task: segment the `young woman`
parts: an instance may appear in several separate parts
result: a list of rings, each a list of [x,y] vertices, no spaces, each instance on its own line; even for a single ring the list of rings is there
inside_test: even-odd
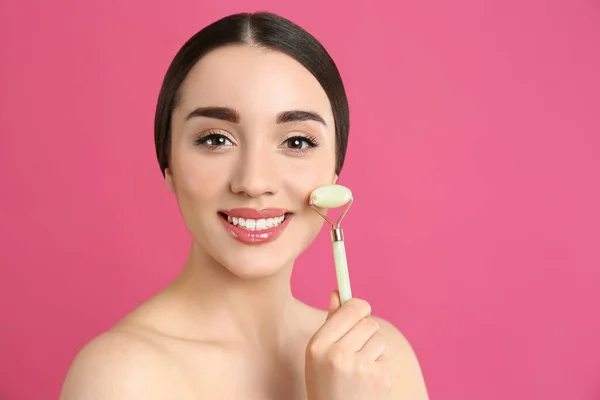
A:
[[[78,354],[65,380],[61,400],[242,399],[376,400],[381,399],[421,400],[428,398],[418,362],[406,339],[391,324],[370,315],[370,305],[363,300],[353,299],[341,306],[337,292],[332,291],[329,312],[314,309],[293,298],[289,283],[295,259],[308,247],[322,227],[323,219],[307,204],[311,190],[336,181],[344,162],[349,130],[348,106],[343,84],[333,60],[315,38],[290,21],[270,13],[235,14],[215,22],[192,37],[176,55],[165,77],[155,113],[155,140],[158,159],[168,189],[175,194],[183,218],[193,240],[187,262],[176,280],[109,330],[93,340]]]

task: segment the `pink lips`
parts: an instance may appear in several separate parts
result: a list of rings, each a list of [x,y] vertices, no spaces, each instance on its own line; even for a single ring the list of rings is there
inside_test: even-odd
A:
[[[245,244],[262,244],[271,242],[278,238],[283,232],[291,220],[292,214],[283,209],[273,208],[262,209],[244,208],[238,208],[234,209],[224,210],[221,213],[225,215],[220,218],[229,234],[239,241]],[[268,229],[252,231],[232,224],[227,221],[227,216],[239,218],[260,219],[276,218],[285,215],[284,221],[279,225]]]

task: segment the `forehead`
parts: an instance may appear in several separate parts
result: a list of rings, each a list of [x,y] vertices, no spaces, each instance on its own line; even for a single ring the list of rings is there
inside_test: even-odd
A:
[[[282,111],[293,110],[316,111],[324,117],[329,126],[333,126],[333,118],[328,97],[316,78],[303,66],[290,56],[277,51],[244,45],[233,45],[215,49],[200,59],[187,76],[181,88],[181,101],[178,108],[185,112],[203,106],[228,106],[238,109],[242,117],[263,116],[272,116]]]

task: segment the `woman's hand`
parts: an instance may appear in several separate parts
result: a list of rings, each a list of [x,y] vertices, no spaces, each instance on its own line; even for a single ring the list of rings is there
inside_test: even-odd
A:
[[[306,351],[305,376],[308,400],[379,400],[388,399],[391,388],[391,376],[389,364],[385,354],[386,343],[376,321],[370,317],[371,307],[366,301],[353,298],[340,307],[339,295],[335,290],[331,296],[329,313],[323,326],[317,331],[308,344]]]

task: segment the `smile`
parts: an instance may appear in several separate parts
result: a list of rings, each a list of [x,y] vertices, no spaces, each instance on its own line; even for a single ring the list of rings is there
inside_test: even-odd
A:
[[[232,237],[245,244],[259,244],[273,241],[281,235],[287,226],[293,214],[284,209],[274,209],[276,208],[264,209],[239,208],[219,211],[220,218],[224,224],[227,231]]]
[[[244,228],[250,231],[259,231],[269,229],[281,225],[285,219],[285,215],[279,217],[264,219],[256,219],[242,218],[227,216],[227,219],[230,224]]]

